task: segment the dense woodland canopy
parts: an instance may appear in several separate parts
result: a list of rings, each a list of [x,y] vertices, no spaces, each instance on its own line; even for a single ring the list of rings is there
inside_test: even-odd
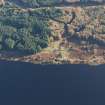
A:
[[[51,34],[51,31],[48,25],[49,18],[46,19],[44,18],[39,17],[38,14],[47,15],[45,16],[54,15],[58,13],[60,13],[55,9],[54,8],[52,13],[50,8],[49,10],[45,9],[41,9],[37,11],[37,8],[35,11],[31,12],[25,12],[19,11],[15,9],[14,9],[13,5],[6,5],[0,8],[0,50],[11,50],[24,51],[28,53],[34,53],[38,52],[42,49],[48,46],[48,39]]]

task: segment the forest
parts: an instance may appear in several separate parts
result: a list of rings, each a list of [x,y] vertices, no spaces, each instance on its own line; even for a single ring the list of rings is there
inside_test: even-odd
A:
[[[52,8],[48,10],[49,9],[43,9],[32,11],[34,12],[18,10],[19,8],[14,9],[14,6],[12,5],[6,5],[0,8],[0,50],[12,50],[25,52],[30,53],[36,53],[40,51],[48,46],[48,41],[49,37],[51,34],[51,29],[50,29],[48,24],[49,18],[38,17],[40,16],[38,15],[42,15],[42,16],[46,15],[48,17],[50,15],[54,16],[56,14],[61,14],[61,12],[56,9],[53,9],[53,12],[51,12],[52,10]]]

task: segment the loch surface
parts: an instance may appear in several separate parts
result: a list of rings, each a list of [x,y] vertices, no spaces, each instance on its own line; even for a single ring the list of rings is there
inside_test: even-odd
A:
[[[14,62],[0,61],[0,104],[3,105],[105,105],[105,65],[96,66],[80,65],[36,65],[28,63],[16,62]]]

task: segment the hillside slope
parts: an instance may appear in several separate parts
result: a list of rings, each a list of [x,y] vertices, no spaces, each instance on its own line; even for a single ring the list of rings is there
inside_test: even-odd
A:
[[[41,43],[41,51],[31,55],[19,57],[18,55],[18,57],[11,55],[9,55],[1,54],[1,59],[7,59],[12,60],[29,62],[36,63],[57,63],[63,64],[61,63],[80,64],[78,63],[90,64],[94,63],[95,64],[101,64],[105,63],[105,17],[104,12],[105,14],[105,7],[103,6],[80,7],[68,7],[64,6],[66,7],[62,7],[48,8],[36,8],[28,9],[30,8],[23,9],[19,7],[12,7],[13,11],[14,12],[9,12],[14,16],[18,16],[19,19],[20,14],[22,14],[22,16],[27,16],[28,13],[34,22],[34,18],[36,18],[36,15],[39,19],[41,18],[43,22],[46,21],[46,14],[47,16],[48,14],[47,19],[48,17],[47,24],[51,31],[50,36],[47,36],[48,40],[48,46],[44,47],[43,48]],[[57,15],[56,17],[57,12],[57,11],[62,13],[63,14],[57,17]],[[35,31],[37,27],[35,28],[33,28],[33,26],[28,23],[30,25],[33,29]],[[56,15],[55,12],[53,13],[52,9],[54,10],[55,9],[56,11]],[[29,27],[27,28],[29,28],[28,32],[32,33]],[[50,13],[50,16],[49,14],[49,10],[51,9]],[[28,42],[25,43],[27,43],[26,46],[27,48]],[[14,25],[15,24],[12,24],[12,28]],[[36,46],[36,41],[35,43],[33,42]],[[26,25],[25,28],[27,25],[25,24],[22,26]],[[43,27],[40,29],[43,30]],[[33,36],[29,37],[32,38],[33,38]],[[19,26],[16,30],[18,30]],[[33,33],[33,35],[35,34],[37,33]],[[43,42],[44,44],[47,42]],[[8,47],[12,47],[14,46],[10,46]],[[34,50],[36,51],[35,47]],[[2,20],[0,20],[0,21],[4,21]],[[20,21],[21,20],[17,21],[20,22]],[[45,41],[45,40],[46,39],[42,40]],[[32,49],[34,48],[32,47],[31,47]],[[40,15],[38,14],[41,13]]]
[[[52,30],[52,37],[50,37],[49,46],[40,53],[30,56],[25,57],[20,59],[24,61],[28,61],[36,63],[38,62],[61,63],[81,63],[90,64],[94,63],[99,64],[105,63],[105,56],[104,58],[105,50],[105,31],[104,33],[105,27],[104,21],[105,17],[104,13],[105,11],[104,6],[101,6],[97,7],[87,7],[83,8],[79,7],[76,8],[70,7],[61,8],[64,14],[61,18],[62,21],[66,21],[70,19],[68,18],[73,18],[68,16],[68,13],[71,13],[73,10],[76,14],[76,17],[71,24],[68,24],[68,33],[65,33],[64,35],[65,30],[64,28],[64,24],[51,20],[49,21],[50,27]],[[84,26],[86,27],[81,27]]]

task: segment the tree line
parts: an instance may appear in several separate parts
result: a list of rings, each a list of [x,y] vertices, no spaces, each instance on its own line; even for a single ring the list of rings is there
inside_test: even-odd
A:
[[[36,11],[31,13],[27,12],[16,12],[16,10],[9,8],[3,7],[1,8],[0,9],[0,50],[14,50],[21,51],[29,53],[34,53],[38,52],[42,49],[48,46],[48,39],[51,34],[51,31],[48,24],[49,19],[44,19],[34,15],[36,13],[40,12],[42,15],[44,11]]]

